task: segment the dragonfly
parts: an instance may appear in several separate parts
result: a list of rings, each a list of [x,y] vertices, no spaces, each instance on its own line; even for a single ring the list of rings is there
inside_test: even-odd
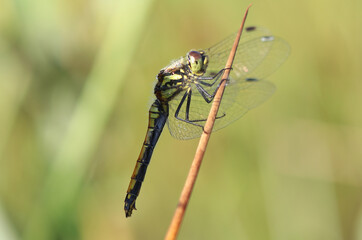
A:
[[[241,117],[251,109],[256,107],[268,99],[275,91],[274,84],[263,79],[273,72],[285,61],[289,54],[290,48],[286,41],[271,34],[266,28],[253,26],[245,28],[236,53],[230,75],[228,79],[221,79],[225,69],[225,65],[234,41],[236,33],[215,45],[203,50],[191,50],[185,56],[173,61],[159,72],[157,76],[157,82],[154,88],[156,99],[151,106],[149,112],[149,121],[146,136],[136,163],[126,195],[124,208],[126,217],[130,217],[136,208],[135,204],[145,177],[147,168],[150,162],[153,151],[157,142],[166,123],[172,136],[181,140],[197,138],[202,134],[204,125],[208,116],[212,101],[222,81],[227,81],[223,96],[213,130],[216,131],[226,126]]]

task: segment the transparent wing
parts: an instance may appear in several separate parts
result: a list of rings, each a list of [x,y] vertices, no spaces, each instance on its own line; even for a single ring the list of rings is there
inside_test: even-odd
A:
[[[250,31],[246,31],[240,42],[228,83],[225,90],[213,131],[220,129],[241,117],[249,110],[259,105],[269,98],[275,90],[275,86],[271,83],[262,79],[270,74],[278,68],[285,60],[289,53],[289,45],[282,39],[271,36],[268,31],[262,28],[253,27]],[[168,124],[171,135],[179,139],[189,139],[199,137],[202,132],[202,128],[175,118],[175,111],[179,106],[181,100],[185,93],[181,92],[176,98],[169,102],[170,110]],[[204,76],[215,76],[218,72],[224,68],[234,40],[235,34],[205,51],[209,57],[209,65]],[[207,102],[193,83],[189,112],[189,119],[194,121],[198,124],[203,126],[210,110],[211,104]],[[211,94],[215,92],[221,80],[221,77],[212,86],[208,86],[200,84],[204,90]],[[179,115],[182,119],[186,119],[186,100],[180,108]],[[214,80],[203,80],[203,82],[212,83]]]
[[[211,47],[205,50],[205,51],[209,57],[209,61],[208,70],[206,74],[208,76],[212,75],[219,70],[224,68],[226,64],[227,59],[229,55],[236,37],[237,33],[234,33],[222,41]],[[259,39],[265,36],[270,36],[271,34],[268,29],[260,27],[247,27],[243,32],[240,40],[239,45],[234,61],[234,65],[238,62],[242,61],[245,57],[243,59],[239,59],[242,51],[244,54],[247,50],[243,45],[255,39]],[[256,51],[251,51],[252,55]],[[253,64],[254,66],[257,64]]]
[[[249,82],[244,80],[237,83],[226,87],[219,111],[218,119],[216,119],[213,131],[221,129],[242,116],[249,110],[257,106],[269,98],[275,90],[275,88],[273,84],[267,81],[253,81]],[[200,136],[202,132],[202,128],[183,121],[179,120],[174,117],[174,114],[179,104],[179,101],[175,104],[170,104],[170,115],[168,119],[168,125],[171,135],[176,138],[185,140],[195,138]],[[195,93],[196,89],[193,89],[192,99],[189,112],[190,120],[206,120],[210,109],[211,103],[206,103],[204,99],[197,93]],[[183,103],[179,116],[184,119],[186,114],[186,104]],[[197,124],[204,125],[205,121],[198,121]],[[239,80],[233,80],[235,83]],[[180,95],[177,100],[182,96]]]
[[[290,50],[288,43],[281,39],[273,36],[271,34],[267,29],[260,27],[247,27],[243,33],[240,40],[239,46],[236,53],[233,65],[233,69],[232,73],[238,77],[248,77],[251,75],[255,78],[264,78],[273,72],[285,61],[289,54]],[[210,48],[205,50],[205,51],[209,57],[209,63],[207,71],[204,75],[208,76],[212,76],[219,71],[224,68],[234,42],[237,32],[219,43]],[[260,65],[263,61],[263,66]]]

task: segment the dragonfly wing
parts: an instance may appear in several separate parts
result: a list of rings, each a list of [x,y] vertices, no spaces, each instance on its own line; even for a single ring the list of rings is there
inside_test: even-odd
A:
[[[240,46],[236,55],[233,66],[232,65],[233,70],[230,75],[236,78],[249,78],[264,79],[272,73],[286,60],[289,55],[290,49],[289,45],[282,39],[277,37],[271,36],[264,36],[259,38],[252,40]]]
[[[237,35],[237,33],[234,33],[222,41],[211,47],[205,50],[206,54],[209,56],[209,60],[208,69],[206,73],[207,76],[211,76],[213,75],[225,67],[228,58],[234,42]],[[269,30],[265,28],[261,27],[257,27],[253,26],[254,27],[249,27],[245,28],[241,37],[235,59],[237,59],[243,45],[248,42],[252,40],[259,39],[264,36],[270,36],[271,34]]]
[[[249,110],[256,107],[268,99],[275,92],[275,85],[263,79],[272,73],[285,61],[289,54],[290,49],[288,44],[282,39],[272,36],[263,36],[256,39],[250,40],[239,47],[238,52],[235,58],[229,81],[224,93],[219,110],[219,114],[225,114],[224,118],[216,119],[214,127],[214,131],[222,128],[241,117]]]
[[[229,83],[226,87],[213,130],[216,131],[226,126],[241,117],[251,109],[256,107],[265,101],[274,93],[275,89],[274,84],[268,81],[252,79],[250,80],[231,79]],[[178,139],[185,140],[199,137],[202,133],[203,129],[201,127],[176,119],[174,115],[180,103],[180,99],[171,100],[169,107],[170,115],[168,119],[168,126],[172,136]],[[200,120],[194,123],[204,126],[210,110],[211,103],[207,103],[198,91],[193,86],[192,91],[191,102],[189,110],[189,120]],[[179,117],[185,120],[186,116],[186,100],[179,110]],[[180,94],[179,99],[184,94]]]
[[[221,129],[242,116],[249,110],[259,105],[269,98],[275,90],[275,86],[271,83],[262,79],[276,70],[286,59],[289,54],[289,45],[282,39],[272,36],[265,28],[253,27],[246,29],[240,41],[239,47],[234,59],[233,70],[231,71],[230,78],[226,87],[214,127],[214,131]],[[189,139],[199,137],[202,132],[202,128],[186,122],[179,120],[174,117],[176,110],[179,109],[179,118],[186,119],[186,99],[180,107],[180,102],[185,93],[180,93],[176,98],[169,102],[170,108],[170,116],[168,124],[171,135],[179,139]],[[210,48],[205,50],[209,58],[209,64],[206,72],[204,76],[215,76],[218,72],[224,68],[236,35],[232,35],[223,41]],[[193,121],[198,120],[196,123],[203,126],[210,110],[211,103],[207,103],[197,87],[193,83],[189,112],[188,111],[189,119]],[[214,85],[210,86],[202,85],[203,89],[210,94],[213,94],[221,81],[221,77]],[[212,80],[206,80],[203,82],[212,82]]]
[[[169,130],[172,136],[176,138],[181,140],[185,140],[199,137],[201,134],[203,129],[200,127],[178,119],[175,116],[176,111],[180,104],[180,102],[185,93],[186,92],[181,92],[176,98],[169,102],[169,115],[168,124]],[[192,93],[191,96],[191,102],[188,114],[189,114],[189,120],[206,120],[210,109],[211,104],[208,104],[196,89],[195,84],[191,88]],[[186,99],[179,110],[178,118],[186,119],[186,108],[187,104]],[[197,124],[204,125],[205,121],[195,122]]]
[[[248,77],[252,77],[262,79],[266,77],[272,73],[285,61],[289,54],[290,48],[287,42],[280,38],[273,36],[264,28],[255,27],[254,31],[245,33],[245,39],[243,34],[238,47],[234,60],[231,73],[237,78]],[[209,57],[209,65],[205,76],[214,76],[219,71],[225,67],[227,59],[230,53],[236,34],[234,34],[220,43],[229,45],[223,47],[219,44],[205,51]]]
[[[258,106],[270,98],[275,91],[275,85],[269,81],[253,79],[251,80],[236,80],[230,79],[231,83],[226,87],[220,106],[219,111],[219,116],[223,116],[216,120],[214,126],[213,131],[216,131],[228,125],[241,117],[245,114],[250,110]]]

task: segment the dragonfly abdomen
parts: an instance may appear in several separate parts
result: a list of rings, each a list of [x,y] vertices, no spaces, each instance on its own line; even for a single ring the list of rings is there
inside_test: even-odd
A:
[[[145,139],[139,156],[136,163],[127,192],[124,209],[127,217],[131,216],[133,209],[135,209],[135,203],[140,191],[146,172],[149,163],[155,146],[157,142],[165,124],[168,116],[168,104],[163,104],[157,99],[152,105],[149,111],[149,122],[147,131]]]

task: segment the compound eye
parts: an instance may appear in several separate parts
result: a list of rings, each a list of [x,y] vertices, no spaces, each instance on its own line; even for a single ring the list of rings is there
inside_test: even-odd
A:
[[[188,65],[191,71],[192,72],[196,74],[200,74],[200,70],[201,72],[203,68],[203,58],[202,53],[198,52],[200,51],[196,51],[192,50],[194,51],[190,51],[187,56],[188,56]]]
[[[191,51],[188,53],[188,57],[191,64],[199,62],[199,61],[202,57],[201,53],[197,51]]]

